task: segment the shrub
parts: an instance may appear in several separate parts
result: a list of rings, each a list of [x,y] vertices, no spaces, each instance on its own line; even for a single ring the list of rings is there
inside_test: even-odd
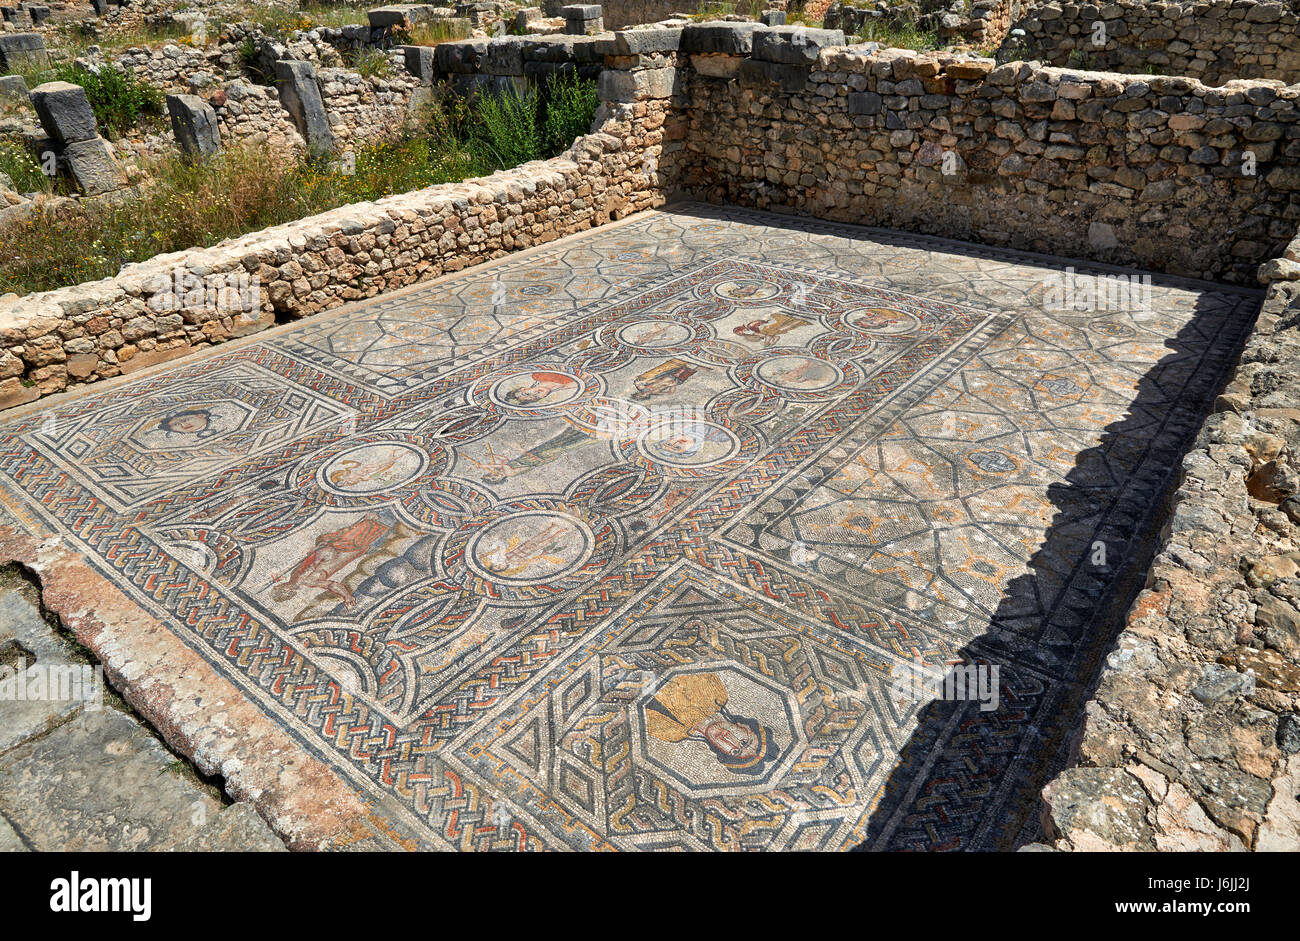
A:
[[[546,109],[543,130],[543,137],[548,157],[559,154],[572,144],[575,139],[590,132],[595,113],[600,101],[596,82],[580,78],[575,72],[550,76],[546,84]]]
[[[163,113],[164,96],[155,88],[138,80],[132,75],[112,66],[105,66],[93,71],[71,64],[64,63],[55,67],[53,71],[56,79],[80,85],[85,89],[93,112],[102,129],[108,136],[115,137],[127,130],[146,122],[156,121]]]
[[[481,94],[477,100],[475,111],[478,120],[471,128],[471,133],[477,143],[487,148],[499,167],[506,168],[542,158],[542,142],[539,127],[539,99],[535,90],[518,91],[513,85],[503,92]]]

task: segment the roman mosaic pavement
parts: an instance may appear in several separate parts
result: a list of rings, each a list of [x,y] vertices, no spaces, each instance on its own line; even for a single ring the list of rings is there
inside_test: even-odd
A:
[[[1036,790],[1058,762],[1116,617],[1141,575],[1134,552],[1261,298],[1254,292],[1157,276],[1148,310],[1052,312],[1053,276],[1065,262],[931,239],[739,211],[689,206],[643,216],[424,286],[368,301],[24,414],[0,424],[0,486],[14,521],[59,534],[349,782],[431,849],[981,849],[1010,847],[1034,832]],[[995,696],[951,702],[910,695],[905,679],[958,662],[997,668]]]

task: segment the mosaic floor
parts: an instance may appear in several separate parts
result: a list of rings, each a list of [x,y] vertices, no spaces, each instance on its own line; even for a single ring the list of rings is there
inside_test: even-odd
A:
[[[352,307],[0,423],[0,492],[12,515],[55,530],[357,788],[387,806],[424,846],[490,849],[1004,849],[1033,834],[1036,791],[1052,768],[1133,574],[1126,563],[1260,301],[1256,292],[1156,277],[1149,312],[1045,313],[1053,260],[926,238],[687,205],[644,216],[429,285]],[[997,667],[997,708],[973,700],[932,702],[900,693],[900,676],[958,661]]]

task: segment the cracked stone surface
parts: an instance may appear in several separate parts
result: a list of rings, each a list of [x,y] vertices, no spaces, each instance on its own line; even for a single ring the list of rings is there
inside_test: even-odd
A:
[[[43,672],[47,670],[73,670],[79,678],[84,662],[72,655],[66,642],[56,636],[34,605],[17,592],[0,589],[0,652],[4,652],[4,662],[11,672],[24,667],[34,667]],[[0,703],[0,754],[44,733],[81,710],[83,702],[74,698],[19,699],[6,696]]]
[[[177,747],[255,807],[294,846],[490,849],[1009,848],[1037,836],[1038,789],[1061,766],[1089,684],[1137,587],[1160,502],[1260,303],[1260,292],[1154,276],[1149,310],[1053,310],[1051,293],[1063,261],[889,232],[689,206],[652,214],[265,334],[214,353],[17,412],[0,423],[0,495],[9,515],[0,550],[38,571],[50,606],[103,661],[122,694]],[[909,695],[911,672],[959,662],[996,669],[996,703]],[[1145,840],[1148,823],[1123,802],[1096,823],[1123,843]],[[1097,768],[1136,801],[1142,780]],[[1198,686],[1209,697],[1227,688],[1217,673]],[[1075,265],[1086,276],[1130,273]]]
[[[285,847],[248,802],[223,807],[213,791],[184,776],[179,762],[134,718],[114,708],[85,658],[54,632],[33,602],[16,588],[0,585],[0,647],[16,645],[21,659],[7,658],[9,688],[0,699],[0,852],[35,850],[231,850],[284,851]],[[64,683],[57,695],[20,699],[14,693],[15,671],[21,668],[27,678],[23,695],[38,695],[32,681],[37,670],[45,682]]]

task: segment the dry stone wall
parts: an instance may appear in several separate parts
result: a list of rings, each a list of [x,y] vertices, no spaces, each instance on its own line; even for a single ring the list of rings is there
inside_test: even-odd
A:
[[[1300,9],[1298,1],[1257,3],[1244,0],[1190,0],[1152,3],[1141,0],[1094,3],[1059,1],[1033,5],[1014,25],[1025,32],[1024,40],[1015,40],[1017,57],[1041,59],[1052,64],[1136,73],[1180,74],[1199,78],[1208,85],[1220,85],[1232,79],[1265,77],[1291,82],[1300,81],[1300,42],[1297,37]]]
[[[256,85],[243,77],[240,59],[234,44],[227,43],[206,50],[168,44],[158,49],[130,48],[111,63],[166,92],[195,94],[207,100],[215,109],[223,142],[261,142],[287,160],[305,153],[302,137],[280,99],[281,91],[274,85]],[[403,54],[391,51],[388,74],[366,76],[342,66],[342,58],[327,41],[306,35],[288,44],[277,44],[272,56],[313,63],[327,120],[337,146],[344,151],[380,143],[401,134],[420,99],[421,79],[406,69]],[[130,142],[140,156],[155,155],[173,149],[170,136],[152,140],[144,138]]]
[[[297,318],[453,271],[580,231],[664,202],[658,164],[671,108],[666,96],[634,82],[607,99],[597,114],[595,132],[579,139],[565,155],[460,184],[446,185],[342,208],[205,249],[177,253],[127,267],[115,278],[24,297],[0,297],[0,409],[84,383],[129,372],[263,329],[280,320]]]
[[[693,56],[688,82],[690,127],[681,187],[687,194],[717,202],[786,209],[834,220],[880,225],[1217,279],[1251,282],[1258,264],[1279,254],[1296,230],[1300,184],[1300,87],[1255,80],[1213,90],[1191,79],[1080,72],[900,51],[849,47],[822,49],[811,67],[762,60],[748,52]]]
[[[1157,557],[1088,705],[1075,765],[1058,776],[1044,791],[1044,830],[1057,848],[1084,850],[1295,850],[1300,839],[1300,581],[1300,285],[1300,241],[1260,270],[1268,290],[1260,316],[1234,375],[1187,456]]]

